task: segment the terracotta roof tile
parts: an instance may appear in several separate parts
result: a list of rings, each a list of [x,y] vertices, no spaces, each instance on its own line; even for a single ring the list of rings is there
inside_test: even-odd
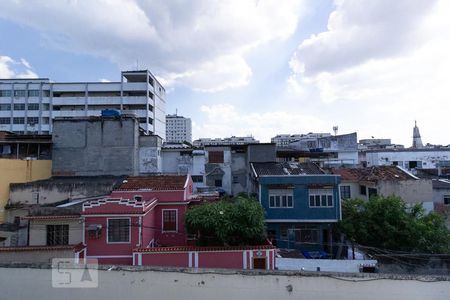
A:
[[[124,180],[122,184],[115,190],[145,190],[143,189],[152,190],[183,190],[186,182],[187,176],[185,175],[159,175],[155,176],[131,176]]]

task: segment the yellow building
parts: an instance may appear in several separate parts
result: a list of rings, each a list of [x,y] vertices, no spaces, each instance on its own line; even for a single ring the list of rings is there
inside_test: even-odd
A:
[[[9,197],[9,187],[10,183],[23,183],[43,179],[51,178],[52,160],[14,159],[0,159],[0,223],[4,222],[5,206],[7,204]]]

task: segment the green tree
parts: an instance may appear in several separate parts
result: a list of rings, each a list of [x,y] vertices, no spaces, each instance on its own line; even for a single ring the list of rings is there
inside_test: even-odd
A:
[[[450,253],[450,232],[446,226],[444,217],[435,213],[426,214],[423,208],[420,204],[409,206],[400,198],[395,196],[384,197],[376,196],[367,201],[356,199],[345,200],[342,204],[343,218],[339,225],[340,231],[353,243],[372,247],[399,251],[433,253]]]
[[[250,198],[240,195],[232,199],[225,199],[217,202],[204,204],[191,208],[187,211],[185,220],[186,224],[186,228],[189,233],[197,236],[197,244],[202,245],[250,245],[259,244],[264,241],[265,235],[264,210],[255,198]]]

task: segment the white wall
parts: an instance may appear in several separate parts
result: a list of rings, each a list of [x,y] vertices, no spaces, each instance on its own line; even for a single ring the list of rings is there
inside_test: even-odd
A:
[[[169,299],[201,299],[228,300],[232,299],[261,300],[268,299],[272,300],[293,299],[330,299],[337,300],[360,299],[392,299],[399,300],[403,299],[414,300],[448,299],[450,282],[442,279],[432,282],[437,277],[429,277],[411,278],[393,275],[385,276],[377,274],[367,274],[363,277],[346,277],[338,274],[284,273],[280,272],[269,273],[198,270],[192,273],[182,272],[174,272],[166,270],[154,271],[101,270],[98,275],[99,281],[98,288],[52,288],[50,269],[16,268],[0,268],[1,299],[62,299],[66,300],[91,299],[101,300],[122,299],[156,299],[160,300]]]
[[[367,152],[366,154],[367,166],[386,165],[392,165],[393,160],[394,161],[406,162],[413,161],[422,161],[422,168],[436,168],[436,163],[440,161],[446,161],[450,160],[450,150],[446,151],[402,151],[382,152],[384,151],[376,152]],[[406,168],[408,166],[403,166]]]

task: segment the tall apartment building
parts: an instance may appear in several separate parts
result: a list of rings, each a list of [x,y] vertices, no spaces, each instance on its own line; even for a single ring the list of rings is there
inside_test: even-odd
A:
[[[178,116],[177,114],[171,115],[170,114],[166,116],[166,141],[170,143],[181,143],[185,141],[192,143],[192,126],[190,118],[186,118],[182,116]]]
[[[149,70],[142,70],[138,71],[121,71],[121,82],[52,82],[48,78],[28,79],[0,79],[0,131],[9,131],[17,133],[27,133],[48,134],[52,132],[54,117],[76,117],[99,116],[104,109],[115,109],[127,113],[135,114],[139,121],[140,127],[148,134],[155,134],[164,139],[166,127],[165,120],[165,90]]]

